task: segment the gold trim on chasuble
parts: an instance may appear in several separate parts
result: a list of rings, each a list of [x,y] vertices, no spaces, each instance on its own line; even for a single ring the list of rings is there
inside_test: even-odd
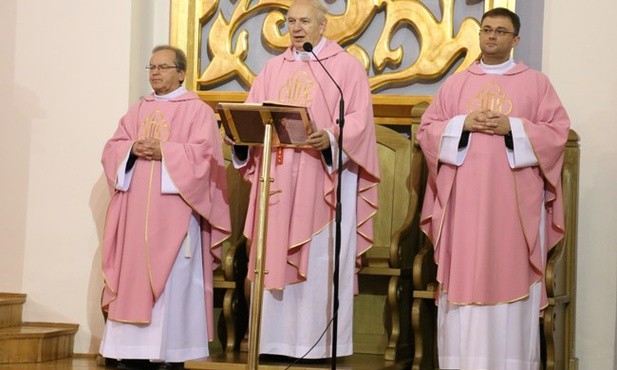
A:
[[[170,133],[170,129],[169,124],[165,118],[163,112],[159,110],[155,110],[140,123],[139,131],[138,135],[139,139],[154,139],[164,143],[169,139]],[[152,272],[150,248],[148,235],[149,231],[149,218],[151,202],[154,171],[155,165],[155,161],[151,161],[150,170],[150,177],[148,183],[148,190],[145,220],[144,236],[146,259],[149,278],[153,295],[156,297],[154,288],[155,284]]]

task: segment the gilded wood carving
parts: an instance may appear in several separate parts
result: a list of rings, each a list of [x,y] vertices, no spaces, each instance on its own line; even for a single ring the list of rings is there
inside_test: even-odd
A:
[[[477,19],[467,17],[455,28],[454,16],[455,0],[443,0],[439,2],[441,13],[436,15],[421,0],[354,0],[346,2],[345,12],[338,14],[328,14],[328,25],[325,36],[338,42],[360,61],[368,72],[371,89],[375,92],[387,90],[388,86],[407,86],[419,81],[437,81],[451,69],[460,70],[465,68],[479,56],[478,36],[479,24]],[[187,74],[187,87],[196,90],[208,90],[235,79],[246,88],[251,86],[258,72],[249,67],[247,60],[252,49],[249,39],[250,32],[260,32],[261,45],[255,45],[276,53],[282,52],[289,44],[285,23],[285,14],[292,0],[237,0],[226,16],[221,9],[221,0],[172,0],[171,43],[187,51],[191,69]],[[401,65],[407,44],[392,48],[392,37],[402,28],[410,29],[417,40],[410,40],[410,44],[417,43],[418,55],[409,65]],[[377,38],[370,41],[372,45],[360,45],[357,41],[373,22],[378,22],[382,27]],[[514,9],[515,0],[486,0],[484,4],[484,11],[498,6]],[[248,20],[266,15],[260,29],[248,29],[244,26]],[[209,63],[202,63],[202,50],[207,50]],[[202,30],[206,24],[210,25],[210,32],[202,37]],[[478,3],[469,0],[467,4]]]

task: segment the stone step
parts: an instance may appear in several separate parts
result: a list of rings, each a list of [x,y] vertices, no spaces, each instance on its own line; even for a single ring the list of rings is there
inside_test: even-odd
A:
[[[60,359],[72,356],[73,352],[74,336],[78,329],[78,324],[51,323],[33,322],[22,322],[20,325],[0,328],[0,364],[15,363],[29,363],[49,361]]]
[[[0,292],[0,328],[18,325],[22,322],[22,309],[23,305],[26,300],[26,294],[8,293],[4,293]]]

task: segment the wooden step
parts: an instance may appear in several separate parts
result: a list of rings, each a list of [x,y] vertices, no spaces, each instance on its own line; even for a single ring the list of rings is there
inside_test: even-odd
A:
[[[26,294],[6,293],[0,293],[0,328],[18,325],[22,322],[22,309],[23,305],[26,300]]]
[[[15,363],[26,363],[41,362],[60,359],[70,357],[73,353],[74,336],[78,329],[78,324],[73,324],[30,322],[24,322],[19,325],[15,326],[0,328],[0,364]]]

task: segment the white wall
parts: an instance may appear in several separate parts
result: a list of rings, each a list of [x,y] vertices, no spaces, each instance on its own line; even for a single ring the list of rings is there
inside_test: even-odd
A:
[[[0,291],[23,292],[29,294],[23,319],[33,321],[78,322],[80,326],[74,350],[79,353],[96,353],[103,325],[99,302],[102,280],[100,269],[100,237],[109,196],[102,174],[100,155],[104,143],[114,131],[119,118],[127,109],[129,102],[148,91],[140,82],[147,81],[146,66],[153,44],[167,42],[169,0],[146,1],[107,0],[102,2],[69,0],[44,1],[28,0],[3,0],[0,4],[0,31],[3,35],[0,74],[3,82],[2,101],[1,170],[3,174],[1,197]],[[154,40],[162,32],[154,30],[156,7],[164,7],[162,22],[164,40]],[[129,68],[138,64],[140,68],[134,71]]]
[[[0,250],[0,292],[20,292],[23,280],[26,204],[27,203],[29,146],[32,117],[37,114],[37,101],[33,97],[34,93],[15,80],[15,60],[16,42],[15,38],[5,36],[0,39],[0,83],[3,88],[0,89],[0,126],[4,134],[0,134],[0,171],[4,175],[0,191]],[[14,35],[16,26],[17,0],[0,2],[0,35]]]
[[[41,1],[33,0],[1,0],[0,6],[0,61],[0,118],[0,170],[3,176],[0,198],[0,291],[28,293],[25,320],[77,322],[81,325],[75,345],[77,353],[96,353],[103,325],[99,307],[99,298],[102,285],[100,269],[100,238],[108,196],[99,162],[102,145],[115,129],[118,119],[135,99],[149,90],[144,67],[153,45],[168,42],[168,0],[107,0],[102,2],[70,0]],[[582,153],[579,216],[579,260],[577,321],[577,352],[581,369],[614,369],[617,290],[616,253],[617,229],[617,191],[612,189],[617,180],[617,122],[617,76],[614,72],[616,30],[610,26],[617,7],[613,0],[598,0],[590,6],[576,0],[545,0],[543,69],[551,78],[573,121],[573,127],[581,136]]]
[[[580,359],[580,369],[616,369],[615,357],[615,341],[617,286],[617,193],[615,186],[617,175],[617,78],[615,71],[617,29],[612,27],[617,9],[617,3],[612,0],[600,0],[589,3],[572,0],[547,0],[545,6],[544,45],[543,69],[550,77],[570,115],[575,129],[581,137],[581,179],[580,183],[578,257],[577,354]]]

